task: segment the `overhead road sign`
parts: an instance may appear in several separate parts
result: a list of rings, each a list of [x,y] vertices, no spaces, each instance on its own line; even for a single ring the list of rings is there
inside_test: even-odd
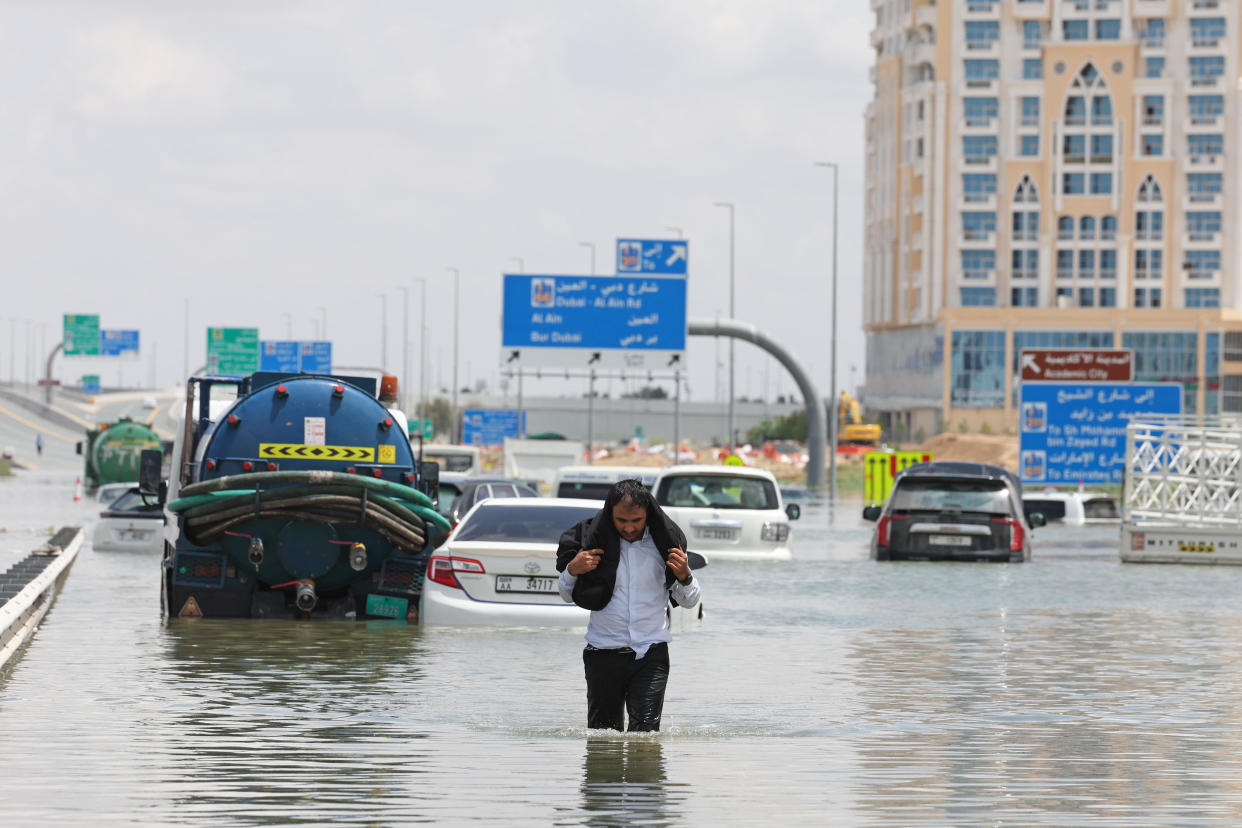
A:
[[[258,328],[207,328],[207,374],[247,375],[259,370],[260,354]]]
[[[299,370],[307,373],[324,374],[332,373],[332,345],[330,341],[305,341],[300,343],[300,353]]]
[[[66,314],[63,318],[63,352],[65,356],[98,356],[101,351],[99,314],[78,314],[74,315]]]
[[[321,374],[331,373],[331,341],[269,341],[265,340],[260,342],[260,359],[259,370],[266,372],[293,373],[301,372]]]
[[[526,413],[511,409],[498,410],[476,409],[467,409],[462,412],[462,442],[469,445],[490,446],[503,445],[505,438],[516,438],[521,436]]]
[[[686,275],[688,259],[688,242],[683,240],[670,241],[662,240],[617,239],[617,274]]]
[[[1133,418],[1154,415],[1181,414],[1182,386],[1177,383],[1080,383],[1074,384],[1022,382],[1019,410],[1019,431],[1020,435],[1019,472],[1023,483],[1058,485],[1098,484],[1117,484],[1122,482],[1126,450],[1126,426]]]
[[[581,276],[536,276],[525,274],[504,275],[501,364],[650,370],[684,366],[686,334],[686,279],[677,277]]]
[[[1022,349],[1020,356],[1020,377],[1021,381],[1078,382],[1129,382],[1133,380],[1134,366],[1132,349]]]
[[[104,356],[121,356],[127,354],[138,355],[140,348],[140,332],[136,330],[101,330],[100,335],[100,353]]]
[[[423,440],[429,443],[433,438],[434,427],[432,419],[412,419],[408,421],[408,433],[410,437],[414,437],[421,433]]]
[[[101,383],[99,375],[90,374],[81,376],[81,391],[86,394],[98,394],[101,390]]]

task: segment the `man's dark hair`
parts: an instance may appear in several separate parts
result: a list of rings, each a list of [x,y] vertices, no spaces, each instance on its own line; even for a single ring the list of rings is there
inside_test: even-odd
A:
[[[605,501],[605,508],[611,511],[613,507],[620,503],[641,508],[649,511],[654,502],[651,492],[639,479],[627,479],[616,482],[610,491]]]

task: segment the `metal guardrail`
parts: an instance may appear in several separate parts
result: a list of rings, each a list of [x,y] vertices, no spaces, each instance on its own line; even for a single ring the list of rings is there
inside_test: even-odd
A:
[[[49,542],[33,552],[0,576],[0,581],[14,581],[0,584],[0,660],[0,669],[22,647],[31,636],[53,600],[58,582],[76,558],[84,540],[84,531],[79,527],[67,527],[61,529]]]

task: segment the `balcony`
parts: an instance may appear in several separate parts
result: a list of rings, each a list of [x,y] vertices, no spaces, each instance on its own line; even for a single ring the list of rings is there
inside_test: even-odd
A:
[[[936,52],[934,44],[918,41],[907,45],[904,56],[905,61],[909,65],[929,64],[934,66],[936,58]]]
[[[1158,17],[1165,18],[1169,17],[1171,12],[1170,5],[1170,0],[1133,0],[1134,14],[1135,18]]]
[[[879,48],[883,45],[884,37],[883,31],[878,26],[870,31],[870,43],[873,48]]]
[[[1216,88],[1220,86],[1221,76],[1193,76],[1191,79],[1191,85],[1198,89],[1205,89]]]
[[[972,19],[987,18],[999,19],[1000,5],[999,0],[966,0],[966,12]]]
[[[1214,131],[1222,128],[1223,117],[1223,113],[1199,113],[1197,114],[1192,114],[1189,119],[1189,125],[1192,130],[1197,129],[1211,129]]]
[[[1135,239],[1139,241],[1163,241],[1163,231],[1156,229],[1140,229],[1136,231]]]
[[[1220,10],[1221,6],[1220,0],[1193,0],[1191,6],[1194,11]]]
[[[961,278],[972,282],[985,281],[991,281],[995,279],[996,272],[995,269],[974,268],[970,269],[962,269]]]
[[[1222,193],[1216,192],[1201,192],[1190,191],[1185,193],[1183,204],[1183,209],[1223,208],[1224,199]]]
[[[1222,165],[1222,156],[1218,155],[1202,154],[1188,156],[1188,161],[1190,166],[1198,169],[1214,169]]]
[[[1214,246],[1220,231],[1201,229],[1195,230],[1188,230],[1186,235],[1188,243],[1210,243]]]

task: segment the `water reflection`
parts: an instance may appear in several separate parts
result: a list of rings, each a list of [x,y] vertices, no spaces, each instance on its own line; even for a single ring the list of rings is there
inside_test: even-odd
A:
[[[671,789],[666,774],[663,747],[658,737],[601,737],[588,737],[585,746],[581,792],[581,808],[587,824],[605,826],[639,825],[668,826],[675,824],[678,811],[676,806],[684,795],[680,785]]]
[[[417,630],[399,622],[324,624],[201,620],[166,624],[161,643],[165,652],[160,679],[178,691],[151,747],[156,751],[150,772],[162,774],[178,821],[195,822],[230,805],[246,803],[237,820],[251,825],[306,820],[321,822],[373,822],[378,815],[408,813],[413,803],[409,791],[417,775],[426,772],[425,753],[410,744],[428,735],[403,713],[407,698],[418,690],[420,641]]]

